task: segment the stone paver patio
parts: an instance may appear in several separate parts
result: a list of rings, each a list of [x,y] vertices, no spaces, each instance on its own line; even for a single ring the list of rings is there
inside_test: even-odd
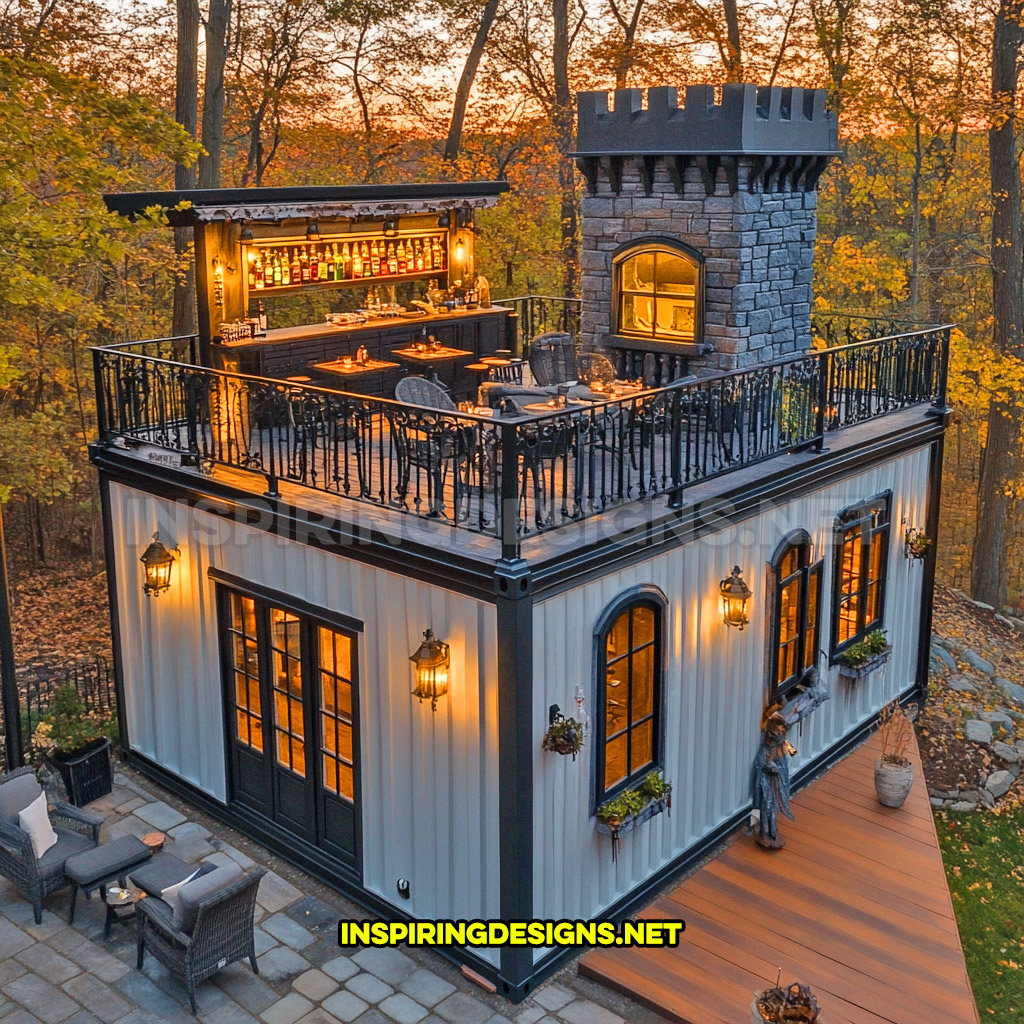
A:
[[[494,1024],[648,1024],[662,1019],[636,1004],[577,976],[573,965],[516,1007],[469,982],[458,969],[430,950],[364,949],[349,955],[337,946],[337,920],[366,917],[361,909],[223,825],[163,794],[149,781],[123,768],[117,774],[113,793],[86,808],[105,817],[101,840],[159,830],[169,834],[165,849],[188,862],[237,863],[245,869],[258,862],[269,868],[258,894],[256,940],[260,976],[254,976],[246,963],[231,965],[197,988],[199,1019],[206,1024]],[[185,988],[149,955],[142,971],[135,970],[135,926],[116,926],[109,940],[103,941],[104,906],[98,897],[79,901],[74,927],[67,924],[69,889],[48,896],[41,926],[34,925],[31,904],[0,878],[0,1024],[187,1024],[196,1020],[189,1011]]]

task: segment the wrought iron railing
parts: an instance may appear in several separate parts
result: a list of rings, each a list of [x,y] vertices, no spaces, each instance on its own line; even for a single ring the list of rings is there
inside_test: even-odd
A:
[[[72,686],[81,698],[87,710],[105,719],[117,717],[117,701],[113,669],[107,660],[101,657],[94,657],[69,666],[54,666],[33,663],[22,667],[17,671],[17,685],[21,707],[22,746],[29,762],[37,761],[40,752],[33,745],[33,732],[50,708],[55,692],[63,686]],[[8,725],[0,713],[0,768],[5,767],[5,745],[2,737]]]
[[[581,310],[581,299],[539,295],[529,295],[494,300],[494,304],[510,307],[515,315],[517,341],[514,349],[517,354],[525,355],[531,341],[541,334],[552,331],[564,332],[577,337],[580,332]]]
[[[499,540],[503,557],[516,557],[524,537],[600,514],[614,507],[667,494],[671,506],[681,502],[684,487],[778,455],[823,443],[826,433],[925,402],[944,408],[949,327],[937,327],[816,351],[778,362],[534,415],[484,417],[472,413],[436,410],[279,380],[230,373],[145,354],[128,346],[94,349],[100,439],[103,444],[149,445],[181,454],[183,461],[207,470],[224,466],[263,474],[267,494],[277,495],[282,480],[399,513],[424,517]],[[175,342],[165,339],[153,344],[158,350]]]

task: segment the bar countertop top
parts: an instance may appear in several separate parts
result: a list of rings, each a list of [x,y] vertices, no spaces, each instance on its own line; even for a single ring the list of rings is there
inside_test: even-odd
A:
[[[227,344],[218,343],[219,347],[235,350],[253,346],[260,347],[326,337],[340,337],[370,330],[397,329],[404,328],[409,330],[410,334],[418,332],[423,325],[433,325],[457,322],[482,317],[494,317],[511,313],[510,307],[492,306],[487,308],[446,310],[439,313],[407,318],[399,317],[385,317],[369,318],[363,323],[337,325],[322,323],[270,329],[265,336]]]

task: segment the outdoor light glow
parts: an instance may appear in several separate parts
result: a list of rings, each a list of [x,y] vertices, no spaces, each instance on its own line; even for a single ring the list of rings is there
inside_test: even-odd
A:
[[[180,553],[178,547],[171,552],[160,542],[158,533],[154,533],[152,541],[140,559],[144,566],[144,591],[147,596],[157,596],[170,587],[172,565]]]
[[[731,574],[720,582],[720,592],[722,600],[723,620],[726,625],[736,627],[741,630],[749,621],[746,611],[748,601],[751,596],[751,591],[743,579],[739,567],[735,566]]]
[[[412,692],[421,702],[425,699],[430,699],[432,711],[436,711],[437,699],[448,692],[450,660],[450,650],[448,644],[437,639],[431,629],[424,631],[424,640],[410,658],[415,670],[415,686]]]

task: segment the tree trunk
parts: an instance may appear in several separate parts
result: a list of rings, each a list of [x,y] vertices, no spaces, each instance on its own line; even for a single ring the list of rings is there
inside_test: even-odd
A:
[[[573,148],[573,111],[568,72],[569,45],[568,0],[553,0],[554,46],[553,51],[554,108],[553,119],[560,157],[559,166],[561,237],[563,256],[563,292],[566,297],[575,297],[579,260],[577,230],[575,167],[570,155]]]
[[[725,63],[726,82],[742,82],[742,55],[737,3],[737,0],[723,0],[723,4],[727,30],[727,55]]]
[[[631,18],[627,21],[617,5],[616,0],[609,0],[614,15],[624,33],[623,43],[615,67],[616,89],[623,89],[627,88],[628,75],[633,65],[633,52],[639,20],[646,0],[636,0]]]
[[[470,94],[475,77],[498,6],[499,0],[486,0],[475,38],[463,69],[455,97],[450,126],[443,156],[446,161],[454,161],[458,155],[465,116]]]
[[[199,158],[199,188],[219,188],[221,183],[221,165],[223,145],[225,100],[224,83],[224,73],[228,47],[227,42],[232,0],[210,0],[209,14],[204,27],[205,49],[205,73],[202,124],[202,144],[207,153]]]
[[[196,137],[198,121],[198,53],[199,12],[197,0],[176,0],[177,24],[175,118],[192,137]],[[185,265],[188,269],[177,280],[173,293],[172,316],[172,335],[189,335],[196,331],[196,306],[194,270],[188,258],[190,228],[176,227],[173,232],[176,260],[180,266]],[[174,184],[177,191],[195,188],[194,167],[175,164]]]
[[[1021,23],[1024,4],[1021,0],[1001,0],[993,30],[992,76],[993,124],[989,131],[990,183],[993,200],[992,215],[991,256],[993,283],[993,343],[997,351],[1020,358],[1024,353],[1024,273],[1021,243],[1021,183],[1015,132],[1017,128],[1015,102],[1018,65],[1024,36]],[[1007,541],[1006,516],[1009,509],[1009,486],[1018,469],[1020,433],[1019,395],[1007,403],[993,402],[988,415],[988,434],[979,477],[978,512],[971,585],[972,597],[1000,608],[1006,603],[1005,552]]]

